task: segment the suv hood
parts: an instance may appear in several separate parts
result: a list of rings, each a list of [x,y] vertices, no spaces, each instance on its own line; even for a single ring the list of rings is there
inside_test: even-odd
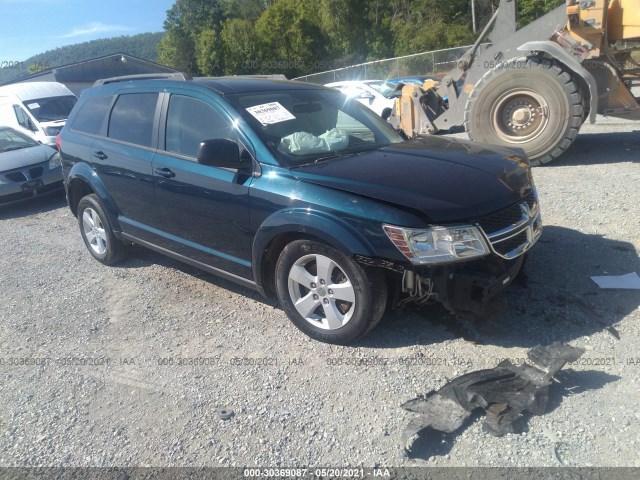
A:
[[[328,160],[324,162],[297,167],[290,171],[300,180],[360,195],[419,212],[430,223],[436,222],[449,223],[475,219],[513,204],[528,194],[533,187],[530,168],[524,155],[513,150],[496,148],[472,142],[440,137],[425,137],[375,150]]]

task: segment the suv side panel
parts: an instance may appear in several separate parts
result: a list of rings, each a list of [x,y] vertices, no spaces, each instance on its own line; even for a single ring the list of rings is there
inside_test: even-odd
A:
[[[80,108],[73,111],[67,123],[64,148],[61,152],[63,177],[69,179],[65,184],[67,199],[72,211],[76,215],[76,208],[81,196],[89,189],[98,194],[107,209],[116,230],[120,229],[117,220],[118,212],[114,202],[102,181],[94,172],[91,161],[92,155],[91,147],[94,143],[96,138],[106,136],[109,112],[115,99],[114,95],[90,97],[85,102],[78,104]]]
[[[237,171],[199,164],[196,160],[199,144],[205,140],[219,138],[231,138],[238,141],[238,135],[230,126],[232,122],[213,100],[194,92],[170,92],[165,97],[160,132],[160,145],[153,162],[153,179],[155,187],[155,206],[145,214],[155,229],[153,240],[157,245],[194,260],[248,279],[252,278],[251,267],[251,239],[249,229],[249,187],[253,177],[238,175]]]
[[[155,92],[128,92],[123,95],[119,95],[112,108],[109,123],[108,138],[96,138],[91,147],[91,159],[93,168],[111,195],[118,211],[118,222],[124,231],[144,239],[149,237],[141,226],[147,223],[147,214],[154,204],[154,190],[152,174],[152,162],[157,142],[157,120],[160,106],[159,95]],[[131,122],[130,117],[136,117],[138,122]],[[123,124],[129,127],[124,129]]]

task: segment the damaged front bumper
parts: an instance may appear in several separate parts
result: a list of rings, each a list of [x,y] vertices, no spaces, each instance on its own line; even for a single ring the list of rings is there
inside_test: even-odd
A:
[[[461,226],[432,226],[425,230],[407,228],[387,225],[383,226],[388,238],[411,263],[397,263],[386,260],[356,257],[359,263],[394,271],[401,280],[391,280],[390,285],[401,285],[396,306],[412,302],[420,305],[435,301],[440,303],[453,313],[458,312],[483,313],[487,303],[515,279],[522,268],[528,251],[536,244],[542,233],[541,213],[537,193],[535,188],[520,201],[508,207]],[[476,259],[464,259],[456,253],[458,249]],[[437,241],[436,233],[442,230],[449,232]],[[450,261],[440,263],[443,257],[451,257]],[[488,254],[479,257],[483,248]],[[415,245],[423,245],[422,250]],[[446,246],[441,247],[439,241]],[[474,245],[479,242],[483,245]]]
[[[503,259],[494,254],[481,259],[462,263],[447,264],[432,267],[422,266],[413,266],[409,267],[382,260],[378,260],[362,257],[356,257],[360,263],[369,266],[383,268],[389,271],[392,278],[391,284],[398,286],[396,306],[402,306],[408,303],[424,304],[436,302],[440,303],[452,313],[465,312],[479,314],[483,313],[488,302],[514,281],[524,266],[526,255],[522,255],[512,260]]]
[[[437,300],[452,312],[462,311],[476,313],[482,313],[487,303],[514,281],[521,271],[527,257],[524,255],[509,261],[493,256],[486,259],[459,265],[451,266],[431,279],[434,284],[434,289],[438,294]]]

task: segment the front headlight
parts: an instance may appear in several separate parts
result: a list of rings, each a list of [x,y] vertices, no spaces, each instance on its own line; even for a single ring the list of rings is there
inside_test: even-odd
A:
[[[49,169],[52,170],[61,165],[61,157],[58,151],[50,157],[49,162]]]
[[[458,261],[486,255],[491,252],[480,230],[474,226],[465,226],[445,227],[435,226],[428,229],[412,229],[388,225],[383,225],[383,229],[392,242],[408,260],[416,264],[432,264]]]
[[[46,127],[45,126],[44,131],[46,135],[51,137],[55,136],[59,134],[62,128],[62,126],[49,126],[51,127]]]

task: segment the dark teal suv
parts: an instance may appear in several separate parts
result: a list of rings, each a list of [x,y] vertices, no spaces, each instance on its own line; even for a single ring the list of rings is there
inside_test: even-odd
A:
[[[83,92],[58,140],[68,201],[89,252],[103,264],[113,264],[125,258],[132,244],[142,245],[269,295],[276,295],[291,321],[309,336],[325,342],[348,343],[368,333],[380,321],[387,304],[440,302],[451,310],[481,312],[484,304],[514,279],[523,264],[524,254],[542,233],[538,202],[527,160],[513,151],[439,137],[405,141],[389,125],[366,108],[331,89],[292,81],[237,77],[193,79],[177,76],[155,79],[129,77],[106,80]]]

